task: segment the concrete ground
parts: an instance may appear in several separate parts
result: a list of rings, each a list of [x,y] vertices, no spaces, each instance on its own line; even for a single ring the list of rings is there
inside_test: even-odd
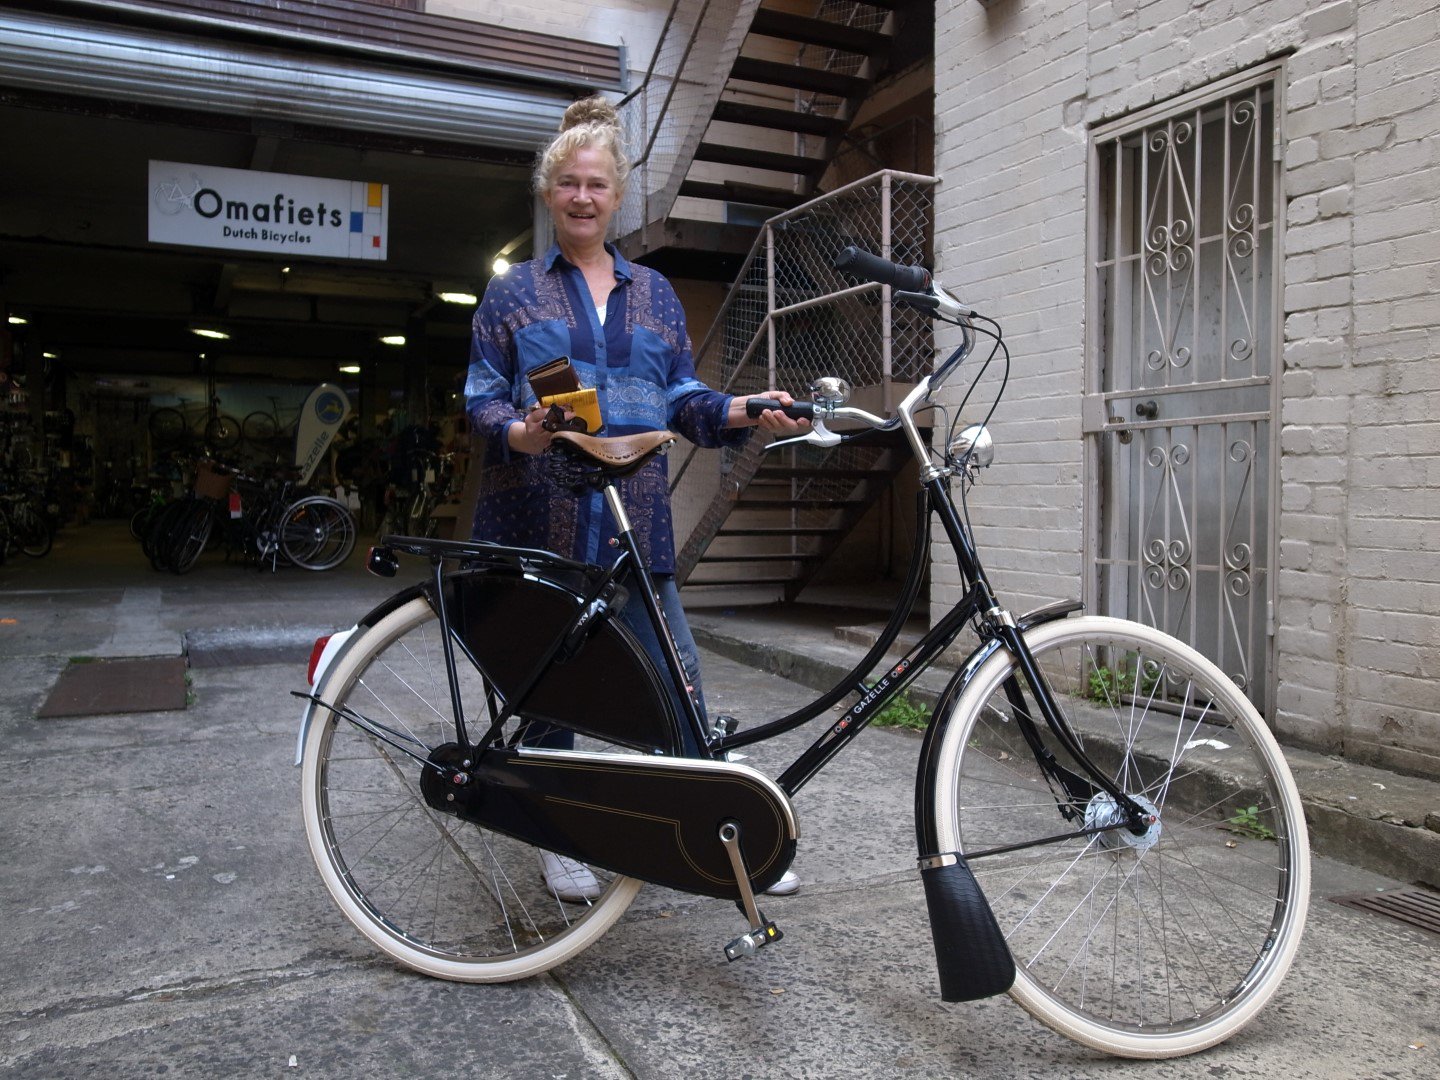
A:
[[[447,984],[395,968],[349,927],[327,896],[304,843],[293,755],[304,663],[313,631],[344,625],[421,570],[411,563],[392,583],[364,576],[353,563],[330,574],[248,572],[210,555],[186,578],[153,572],[108,523],[63,533],[49,560],[0,566],[0,821],[0,893],[7,927],[0,943],[0,1077],[156,1076],[477,1077],[1087,1077],[1434,1077],[1440,1040],[1440,937],[1327,901],[1329,897],[1408,885],[1412,880],[1317,856],[1310,922],[1295,968],[1271,1005],[1240,1036],[1199,1056],[1159,1064],[1111,1061],[1047,1032],[1005,997],[968,1005],[941,1004],[913,849],[912,790],[918,738],[902,731],[872,730],[799,794],[801,893],[766,903],[787,937],[752,960],[727,965],[720,947],[742,929],[733,905],[647,888],[617,928],[579,958],[543,977],[499,987]],[[696,609],[711,707],[751,723],[792,709],[810,696],[799,668],[830,647],[767,616],[746,630],[747,610]],[[157,655],[190,648],[193,702],[182,711],[37,720],[34,715],[71,656]],[[801,731],[757,748],[748,762],[772,773],[812,738]],[[864,623],[853,610],[809,620],[835,640],[835,623]]]

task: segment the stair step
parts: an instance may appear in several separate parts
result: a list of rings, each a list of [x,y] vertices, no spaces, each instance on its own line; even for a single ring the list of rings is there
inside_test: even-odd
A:
[[[756,168],[819,178],[828,167],[828,161],[824,159],[710,143],[701,143],[694,154],[696,160],[741,167]]]
[[[712,120],[771,129],[789,131],[829,138],[844,134],[848,127],[847,121],[839,118],[795,111],[722,101],[716,106]]]
[[[758,554],[736,555],[731,556],[711,554],[702,555],[697,562],[704,563],[782,562],[813,561],[820,559],[819,554],[809,553],[776,553],[774,554]]]
[[[750,29],[751,33],[868,55],[884,50],[890,39],[889,35],[839,24],[819,19],[761,7],[756,13]]]
[[[845,99],[862,97],[871,86],[867,79],[817,69],[741,56],[737,59],[729,76],[734,79],[821,93]]]
[[[722,527],[715,533],[717,537],[726,536],[769,537],[773,538],[807,536],[841,536],[846,530],[836,527],[798,527],[794,528],[734,527]]]
[[[773,500],[740,498],[731,505],[738,509],[783,510],[838,510],[848,506],[863,506],[864,502],[857,500],[810,499],[777,499]]]
[[[842,479],[871,480],[886,480],[893,475],[891,471],[879,469],[841,468],[763,467],[757,473],[752,483],[771,480],[809,479],[819,477]]]
[[[748,204],[785,209],[792,209],[816,197],[780,189],[733,183],[714,183],[686,180],[680,186],[678,194],[687,197]]]
[[[692,577],[685,581],[684,587],[721,586],[748,586],[761,587],[768,586],[783,587],[791,584],[791,578],[723,578],[707,580],[697,580]]]

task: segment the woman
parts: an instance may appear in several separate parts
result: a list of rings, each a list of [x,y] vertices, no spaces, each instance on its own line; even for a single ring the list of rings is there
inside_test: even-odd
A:
[[[474,437],[482,445],[480,487],[472,534],[474,539],[548,549],[575,560],[609,563],[614,557],[606,542],[617,531],[599,492],[576,493],[552,481],[541,456],[552,440],[525,374],[559,357],[569,356],[583,386],[597,391],[606,436],[669,428],[706,447],[742,445],[752,425],[782,437],[802,433],[810,425],[772,409],[753,421],[746,416],[746,398],[713,392],[696,379],[683,310],[668,280],[649,268],[628,262],[606,239],[612,216],[621,201],[628,169],[614,107],[599,97],[576,102],[567,109],[559,135],[541,152],[533,182],[554,221],[555,243],[545,254],[492,279],[475,314],[466,395]],[[619,486],[703,715],[697,652],[674,583],[674,541],[664,460],[654,459]],[[588,899],[600,891],[587,867],[549,853],[542,859],[548,885],[562,899]],[[663,654],[639,603],[629,604],[620,614],[664,671]],[[555,729],[527,742],[556,749],[573,745],[573,734]],[[755,396],[792,404],[789,393],[773,391]],[[789,875],[774,891],[793,892],[798,883]],[[686,753],[701,753],[687,733]]]

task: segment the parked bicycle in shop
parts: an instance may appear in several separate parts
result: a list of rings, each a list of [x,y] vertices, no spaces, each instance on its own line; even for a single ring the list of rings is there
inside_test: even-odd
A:
[[[806,707],[744,731],[727,717],[706,731],[615,483],[676,440],[668,431],[606,439],[559,432],[549,458],[566,482],[600,488],[617,527],[618,559],[610,568],[577,563],[542,550],[393,536],[371,554],[372,569],[393,575],[400,551],[430,560],[430,576],[317,646],[298,746],[306,838],[327,889],[343,913],[378,949],[430,976],[474,982],[509,981],[543,972],[593,944],[622,916],[644,882],[738,902],[749,927],[724,948],[730,960],[753,954],[782,937],[758,903],[793,861],[799,833],[793,797],[969,627],[980,641],[940,695],[920,749],[914,804],[918,854],[944,1000],[968,1000],[1004,992],[1063,1035],[1117,1055],[1159,1058],[1195,1052],[1235,1034],[1273,995],[1291,966],[1308,906],[1309,856],[1301,802],[1282,754],[1256,710],[1232,680],[1190,646],[1146,624],[1077,614],[1079,603],[1058,603],[1017,617],[1000,604],[982,567],[964,495],[994,453],[987,427],[954,420],[934,450],[917,420],[983,337],[1010,367],[1000,328],[933,286],[928,275],[848,248],[836,266],[896,289],[895,298],[962,327],[964,341],[885,418],[847,405],[848,384],[822,378],[792,414],[813,417],[812,431],[790,442],[830,448],[880,432],[902,434],[920,469],[919,542],[888,626],[856,669]],[[917,601],[933,535],[952,545],[964,594],[899,661],[885,661]],[[775,779],[729,759],[732,752],[815,721],[820,737]],[[593,900],[568,904],[547,893],[536,868],[538,851],[555,852],[592,866],[601,886]],[[624,603],[642,603],[666,656],[663,673],[613,613]],[[571,752],[527,746],[527,726],[559,724],[581,737]],[[704,759],[678,757],[683,727],[706,749]]]

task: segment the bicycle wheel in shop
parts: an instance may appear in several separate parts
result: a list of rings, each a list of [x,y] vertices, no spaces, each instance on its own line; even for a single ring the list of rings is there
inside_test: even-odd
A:
[[[142,550],[155,570],[169,570],[172,561],[174,536],[190,500],[178,499],[162,507],[152,519],[142,543]]]
[[[162,407],[152,410],[148,418],[147,425],[152,438],[162,445],[171,445],[182,440],[187,433],[187,424],[183,413],[176,408]]]
[[[172,552],[169,562],[169,569],[176,574],[184,574],[192,569],[209,542],[215,521],[213,502],[204,498],[198,498],[190,501],[185,514],[180,518],[172,535]]]
[[[354,548],[357,530],[354,519],[347,507],[336,500],[321,496],[311,496],[298,501],[285,510],[278,528],[281,552],[295,564],[304,569],[318,571],[328,570],[343,563]]]
[[[215,450],[229,450],[239,446],[241,439],[241,424],[235,418],[225,414],[218,414],[208,420],[204,432],[206,445]]]
[[[308,844],[326,885],[342,912],[373,944],[404,965],[436,977],[469,982],[509,981],[540,973],[572,957],[599,938],[625,913],[642,883],[594,868],[601,893],[591,901],[561,902],[544,887],[537,848],[429,807],[420,788],[423,765],[396,745],[408,746],[423,759],[455,738],[437,618],[426,600],[418,597],[380,619],[339,658],[317,693],[332,705],[372,718],[385,740],[323,709],[308,732],[303,753],[302,803]],[[458,672],[470,730],[486,729],[490,686],[460,653]]]
[[[245,416],[241,426],[241,433],[245,442],[254,444],[258,443],[263,444],[275,439],[278,435],[279,430],[277,422],[272,414],[262,411],[255,411]]]
[[[1010,993],[1033,1015],[1062,1034],[1112,1055],[1166,1058],[1205,1049],[1239,1030],[1273,995],[1291,964],[1305,923],[1309,883],[1307,833],[1297,790],[1275,740],[1236,683],[1192,648],[1149,626],[1107,618],[1081,617],[1048,624],[1027,633],[1026,640],[1089,756],[1156,820],[1140,837],[1125,828],[1015,847],[1120,821],[1113,798],[1098,790],[1083,797],[1040,766],[1017,721],[1021,708],[1036,718],[1038,736],[1063,764],[1071,761],[1039,716],[1010,656],[1002,650],[988,659],[950,705],[954,715],[940,745],[934,810],[940,851],[962,851],[989,901],[1016,961],[1017,979]]]
[[[28,507],[22,507],[12,514],[11,526],[18,540],[21,551],[29,557],[43,557],[49,553],[53,544],[53,534],[48,524],[38,513]]]

